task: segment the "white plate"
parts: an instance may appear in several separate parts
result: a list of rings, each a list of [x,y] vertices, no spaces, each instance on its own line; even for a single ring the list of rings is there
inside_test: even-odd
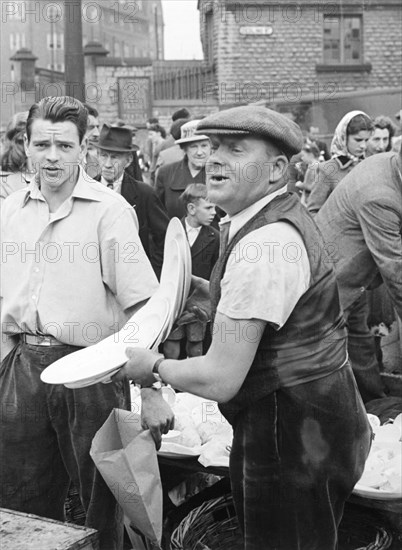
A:
[[[91,383],[98,383],[100,377],[124,365],[127,361],[125,350],[129,347],[141,347],[146,348],[151,346],[157,338],[169,312],[169,302],[165,299],[153,299],[153,296],[144,307],[133,315],[122,330],[94,345],[80,350],[64,357],[53,363],[42,372],[41,377],[43,382],[53,384],[75,384],[83,381],[87,386],[90,379],[95,380]]]
[[[352,493],[362,497],[379,500],[389,500],[402,499],[402,494],[388,491],[384,491],[361,485],[357,482]]]

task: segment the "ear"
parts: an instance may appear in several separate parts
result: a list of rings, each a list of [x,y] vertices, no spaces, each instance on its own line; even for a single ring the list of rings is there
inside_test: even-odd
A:
[[[272,163],[272,168],[270,178],[270,183],[275,183],[285,176],[287,168],[289,161],[285,155],[280,155],[275,157]]]
[[[133,155],[131,153],[127,155],[127,160],[124,168],[126,168],[132,163],[133,159]]]
[[[80,145],[80,155],[79,153],[80,160],[83,160],[85,157],[87,153],[88,143],[88,137],[86,136],[85,135]]]
[[[29,144],[27,134],[24,134],[24,150],[27,157],[30,157],[29,146]]]
[[[195,204],[193,203],[188,203],[187,208],[187,213],[190,215],[194,215],[195,213]]]

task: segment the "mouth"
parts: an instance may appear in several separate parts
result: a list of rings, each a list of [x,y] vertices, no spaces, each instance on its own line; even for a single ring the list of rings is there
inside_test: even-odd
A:
[[[58,175],[60,173],[61,169],[57,167],[50,166],[46,166],[43,170],[44,170],[46,174],[52,177],[54,177]]]
[[[212,185],[221,185],[230,179],[221,175],[210,175],[208,179],[208,183]]]

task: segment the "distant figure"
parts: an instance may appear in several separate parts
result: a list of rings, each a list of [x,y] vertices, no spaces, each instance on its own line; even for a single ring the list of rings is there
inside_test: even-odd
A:
[[[390,118],[383,116],[377,116],[374,121],[374,131],[367,143],[367,147],[365,156],[368,157],[379,153],[391,151],[392,146],[392,139],[395,133],[395,128]]]
[[[344,116],[336,127],[334,136],[331,145],[331,160],[319,164],[317,177],[308,201],[308,209],[312,215],[317,213],[341,180],[362,160],[363,160],[368,141],[374,128],[373,123],[369,116],[360,111],[351,111]]]
[[[307,166],[302,181],[300,180],[296,182],[296,188],[301,190],[301,202],[306,206],[312,189],[317,177],[319,160],[320,156],[320,151],[315,143],[309,144],[305,143],[300,153],[301,161]]]
[[[179,198],[186,208],[186,215],[182,220],[191,249],[192,269],[193,275],[209,280],[214,266],[219,256],[219,232],[211,226],[215,213],[215,205],[207,199],[207,187],[203,184],[190,184]],[[202,346],[205,339],[207,326],[190,314],[181,319],[181,323],[169,336],[164,345],[164,353],[168,358],[178,359],[180,355],[181,343],[185,338],[186,354],[189,358],[201,355],[206,351]]]
[[[184,150],[184,158],[180,161],[162,166],[158,171],[156,179],[156,191],[161,201],[164,205],[170,218],[175,216],[181,218],[185,213],[184,207],[178,198],[190,183],[201,183],[205,184],[206,178],[205,165],[211,153],[211,145],[208,136],[204,135],[196,135],[195,133],[199,120],[193,120],[188,122],[181,127],[181,138],[175,142]]]
[[[99,138],[99,127],[100,129],[99,114],[97,109],[86,103],[84,105],[88,112],[88,122],[87,131],[85,136],[87,141],[87,152],[83,163],[85,172],[92,178],[98,177],[100,173],[100,169],[97,157],[97,150],[95,146]]]
[[[1,202],[12,193],[27,186],[34,175],[33,167],[30,159],[27,155],[24,146],[24,137],[26,130],[26,122],[28,115],[28,111],[24,111],[15,114],[8,125],[5,137],[3,150],[1,160],[0,187],[0,198]]]
[[[132,164],[133,157],[136,153],[132,143],[132,132],[126,127],[112,127],[104,124],[97,145],[101,175],[96,179],[106,186],[121,194],[134,209],[137,215],[139,227],[138,232],[141,242],[155,272],[159,279],[163,261],[164,240],[169,219],[165,210],[152,187],[147,184],[133,178],[127,171]]]

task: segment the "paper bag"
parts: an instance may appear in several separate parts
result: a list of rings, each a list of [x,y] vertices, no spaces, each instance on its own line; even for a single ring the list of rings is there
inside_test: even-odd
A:
[[[155,444],[149,430],[142,430],[140,416],[127,410],[114,409],[106,421],[96,434],[92,443],[90,454],[97,468],[133,526],[145,536],[150,542],[160,544],[162,535],[162,487],[160,477]]]

